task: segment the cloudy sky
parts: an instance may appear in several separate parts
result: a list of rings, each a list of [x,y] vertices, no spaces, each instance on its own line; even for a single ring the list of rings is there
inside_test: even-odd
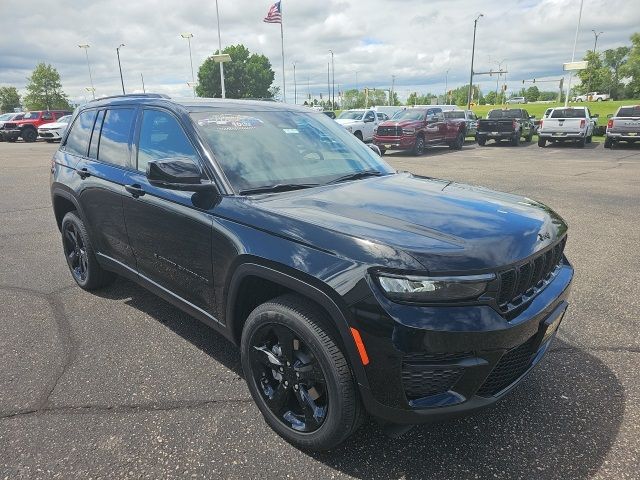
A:
[[[403,99],[411,91],[441,93],[445,90],[446,71],[449,88],[465,84],[468,80],[474,18],[483,13],[478,25],[475,71],[497,70],[499,61],[509,72],[507,81],[510,90],[520,89],[522,78],[560,78],[563,62],[570,61],[580,0],[330,0],[283,0],[287,91],[289,101],[293,100],[292,62],[295,60],[299,99],[309,90],[312,94],[326,91],[328,49],[334,50],[336,90],[350,88],[357,86],[388,88],[394,74],[396,90]],[[14,85],[22,92],[32,69],[40,60],[51,64],[61,73],[64,90],[74,101],[83,101],[89,81],[86,59],[78,44],[90,44],[89,57],[97,96],[120,93],[116,47],[122,43],[121,56],[125,85],[129,92],[141,89],[140,73],[144,75],[146,90],[178,95],[189,95],[190,70],[187,41],[179,36],[181,32],[193,32],[192,46],[195,69],[218,47],[215,0],[130,0],[126,1],[70,0],[55,2],[40,0],[0,1],[0,85]],[[243,43],[252,51],[267,55],[276,71],[276,84],[281,83],[280,26],[261,22],[272,0],[219,0],[222,46]],[[632,32],[640,30],[640,0],[585,0],[575,59],[594,46],[592,29],[604,32],[598,40],[598,50],[627,45]],[[495,78],[476,77],[485,92],[495,88]]]

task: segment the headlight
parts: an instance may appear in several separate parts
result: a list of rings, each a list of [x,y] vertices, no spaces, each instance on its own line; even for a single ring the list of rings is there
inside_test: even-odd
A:
[[[347,126],[345,127],[347,131],[351,133],[353,132],[353,128],[351,126]]]
[[[495,279],[495,274],[489,274],[462,276],[433,277],[421,276],[397,276],[386,274],[378,274],[376,278],[388,299],[400,301],[421,303],[454,301],[455,300],[471,300],[477,298],[485,292],[489,282]]]
[[[415,134],[416,130],[415,128],[406,128],[408,129],[403,129],[403,134],[407,135],[411,135]]]

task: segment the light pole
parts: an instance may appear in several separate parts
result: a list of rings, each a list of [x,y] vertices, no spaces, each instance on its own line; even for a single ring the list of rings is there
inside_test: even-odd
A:
[[[91,91],[93,96],[94,101],[95,99],[95,89],[93,83],[90,64],[88,54],[88,50],[91,46],[88,44],[81,44],[77,46],[85,50],[85,51],[87,63],[89,74],[91,87]]]
[[[474,21],[474,28],[472,48],[472,53],[470,73],[470,80],[469,85],[468,96],[467,109],[470,109],[471,105],[472,92],[473,84],[473,77],[474,73],[473,68],[474,64],[475,46],[476,37],[477,23],[480,18],[484,16],[483,14],[479,14]]]
[[[293,68],[294,89],[294,105],[297,105],[297,90],[296,71],[296,62],[292,62]]]
[[[192,77],[192,81],[191,83],[193,87],[193,92],[194,98],[196,97],[195,88],[196,83],[195,82],[195,81],[192,58],[191,45],[190,41],[193,37],[193,33],[183,33],[182,32],[181,37],[187,39],[188,41],[189,52],[191,69]]]
[[[592,29],[595,39],[594,40],[594,46],[593,50],[594,54],[596,53],[597,43],[599,36],[600,36],[605,32],[599,31],[601,32],[596,33],[596,31]]]
[[[445,104],[449,105],[448,104],[448,74],[450,69],[447,69],[445,75]]]
[[[584,0],[581,0],[579,13],[578,20],[575,33],[573,49],[571,62],[574,62],[575,58],[575,53],[577,42],[578,35],[580,27]],[[565,102],[564,106],[567,107],[569,99],[571,84],[572,76],[572,72],[570,72],[569,79],[567,83],[567,89],[565,98]]]
[[[121,44],[116,48],[118,61],[120,75],[121,79],[122,89],[123,95],[125,95],[125,89],[123,80],[123,76],[122,71],[120,57],[119,52],[120,48],[125,46],[125,44]]]
[[[394,75],[392,75],[391,90],[390,88],[389,99],[389,104],[390,106],[394,104],[396,102],[393,102],[393,96],[394,92],[395,80],[396,76]]]
[[[224,72],[223,61],[221,61],[220,64],[221,91],[222,98],[226,98],[225,84],[224,77]],[[216,0],[216,5],[217,25],[218,29],[219,49],[219,54],[222,54],[221,38],[220,27],[220,19],[218,5],[218,0]],[[192,69],[193,71],[193,66]]]
[[[335,73],[334,56],[334,52],[330,49],[329,51],[331,55],[332,77],[332,81],[331,110],[335,110]]]

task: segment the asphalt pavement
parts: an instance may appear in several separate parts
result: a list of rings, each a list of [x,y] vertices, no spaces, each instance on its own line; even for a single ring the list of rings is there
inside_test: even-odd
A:
[[[525,195],[541,201],[558,211],[570,225],[566,254],[577,269],[569,310],[551,352],[529,378],[494,408],[469,417],[445,423],[419,426],[397,439],[387,438],[375,423],[369,423],[341,447],[331,452],[310,454],[291,447],[268,428],[253,403],[242,377],[237,349],[220,335],[131,282],[119,279],[113,286],[91,294],[76,287],[66,266],[51,206],[48,181],[50,159],[57,145],[0,142],[0,478],[204,478],[519,479],[640,479],[640,197],[640,147],[605,150],[599,142],[581,149],[570,146],[538,147],[534,144],[477,146],[469,143],[460,151],[432,147],[420,158],[392,152],[384,158],[398,169]]]

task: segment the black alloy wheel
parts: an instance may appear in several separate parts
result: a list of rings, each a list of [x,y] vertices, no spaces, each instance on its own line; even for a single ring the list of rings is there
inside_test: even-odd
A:
[[[289,327],[279,324],[264,324],[252,335],[250,346],[250,357],[253,379],[267,405],[275,417],[290,428],[298,432],[312,432],[318,429],[325,420],[329,404],[326,388],[326,378],[316,358],[309,348]]]
[[[348,362],[337,340],[338,336],[332,321],[323,310],[309,300],[294,294],[286,294],[257,306],[249,315],[243,327],[241,342],[241,357],[243,372],[252,396],[266,421],[276,433],[299,448],[314,450],[326,450],[337,446],[359,428],[366,416],[358,394],[357,386]]]
[[[85,283],[88,275],[88,262],[86,246],[78,229],[74,222],[67,222],[63,228],[63,244],[65,256],[69,267],[75,279],[79,283]]]
[[[423,154],[424,152],[425,147],[424,138],[421,136],[416,137],[416,141],[413,152],[415,156],[419,156]]]

